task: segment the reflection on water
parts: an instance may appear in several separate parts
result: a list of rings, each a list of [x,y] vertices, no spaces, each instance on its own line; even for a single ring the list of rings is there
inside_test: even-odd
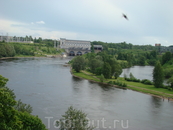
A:
[[[49,128],[50,130],[54,130],[53,122],[61,117],[67,109],[71,104],[75,108],[81,109],[88,114],[88,118],[95,123],[98,128],[103,129],[103,123],[102,121],[103,117],[106,121],[104,123],[104,129],[109,129],[107,128],[115,129],[114,121],[119,121],[115,127],[119,130],[123,130],[121,124],[121,120],[125,121],[123,122],[129,121],[129,126],[128,130],[171,130],[173,127],[172,120],[173,122],[173,114],[172,112],[173,102],[168,102],[158,98],[148,95],[129,90],[124,90],[101,84],[100,84],[71,76],[69,67],[64,67],[63,64],[69,61],[69,59],[55,58],[23,58],[19,59],[0,60],[0,74],[9,79],[7,86],[14,90],[18,99],[22,99],[23,102],[30,104],[33,108],[33,114],[38,115]],[[141,75],[148,75],[148,72],[143,73],[138,66],[136,70],[132,70],[137,67],[133,67],[135,68],[127,70],[127,72],[134,71],[133,75],[137,78],[136,74]],[[48,123],[48,119],[50,116],[50,123]],[[149,70],[153,68],[148,67]]]
[[[152,96],[151,105],[153,105],[153,108],[160,108],[162,104],[163,99]]]

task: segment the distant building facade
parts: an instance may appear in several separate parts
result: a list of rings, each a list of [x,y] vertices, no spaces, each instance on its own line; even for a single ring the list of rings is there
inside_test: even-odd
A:
[[[93,45],[95,53],[96,52],[97,54],[97,52],[101,52],[103,50],[103,46],[101,45]]]
[[[65,50],[68,54],[68,55],[72,56],[79,55],[83,55],[83,54],[91,52],[91,45],[90,41],[80,40],[71,40],[64,38],[60,38],[60,48],[65,49]]]
[[[15,42],[28,43],[32,43],[34,42],[29,39],[24,38],[20,37],[6,36],[0,36],[0,41],[3,42],[1,41],[8,42]]]

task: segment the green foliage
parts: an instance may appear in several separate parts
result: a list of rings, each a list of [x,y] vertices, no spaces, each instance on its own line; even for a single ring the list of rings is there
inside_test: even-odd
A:
[[[129,75],[130,78],[127,78],[126,74],[124,77],[126,81],[139,82],[140,82],[140,79],[135,78],[131,72]]]
[[[15,56],[15,52],[16,53],[13,45],[11,45],[7,43],[1,43],[0,46],[0,51],[1,49],[0,53],[0,57],[11,57]]]
[[[170,78],[173,74],[173,69],[171,68],[165,68],[163,71],[165,78]]]
[[[142,79],[144,80],[141,80],[141,83],[148,85],[153,85],[153,84],[150,80],[146,79]]]
[[[141,56],[139,59],[138,64],[142,66],[146,65],[145,64],[145,60],[146,60],[144,56]]]
[[[118,80],[114,81],[109,81],[108,84],[116,85],[122,87],[127,87],[127,84]]]
[[[19,120],[21,121],[23,126],[22,129],[23,130],[46,130],[46,128],[44,124],[42,122],[40,118],[37,117],[39,116],[36,116],[32,115],[27,112],[17,112],[19,113],[18,116]]]
[[[76,72],[79,72],[85,68],[85,66],[86,66],[84,57],[80,56],[76,56],[73,60],[72,67]]]
[[[59,130],[92,130],[93,128],[88,126],[89,120],[87,118],[87,114],[86,114],[80,110],[74,109],[71,105],[65,113],[65,115],[62,115],[62,118],[60,120],[56,122],[56,124],[59,128]]]
[[[103,74],[101,74],[100,79],[101,82],[105,81],[103,80],[105,79]]]
[[[18,104],[15,100],[15,95],[12,90],[5,86],[8,80],[0,75],[0,129],[5,130],[46,130],[45,127],[45,126],[39,118],[34,116],[30,114],[32,111],[32,107],[29,105],[24,104],[19,100]],[[15,106],[17,105],[18,107]],[[16,108],[18,109],[15,109]]]
[[[166,52],[162,57],[162,65],[163,65],[169,61],[171,60],[172,56],[171,52]]]
[[[96,58],[92,59],[88,61],[89,63],[88,64],[92,73],[96,74],[96,68],[102,68],[103,64],[103,61],[102,61],[98,59],[94,59]]]
[[[103,66],[103,71],[102,71],[105,78],[107,79],[111,78],[111,67],[109,63],[105,62]]]
[[[153,82],[155,87],[158,88],[162,87],[164,78],[164,75],[162,67],[160,63],[161,62],[157,62],[157,64],[156,64],[154,69],[153,72]]]
[[[21,112],[27,112],[31,114],[32,112],[32,106],[31,108],[30,104],[26,104],[21,102],[21,99],[19,99],[14,107],[15,109]]]
[[[101,75],[102,73],[102,67],[97,67],[95,70],[95,74],[97,75]]]
[[[173,76],[170,78],[169,78],[167,82],[170,86],[170,89],[171,87],[173,91]]]

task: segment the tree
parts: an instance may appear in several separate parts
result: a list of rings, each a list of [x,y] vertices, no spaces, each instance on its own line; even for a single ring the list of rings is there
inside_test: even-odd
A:
[[[87,118],[87,114],[86,114],[80,110],[74,109],[71,105],[65,113],[66,114],[61,116],[63,117],[58,121],[56,122],[56,126],[60,127],[59,128],[59,130],[92,130],[93,128],[89,126],[88,127],[89,120]]]
[[[13,107],[16,103],[16,102],[11,95],[4,89],[6,88],[0,88],[0,128],[3,130],[20,130],[22,127],[22,123],[19,119],[18,117],[18,113]]]
[[[157,62],[153,71],[153,82],[155,87],[158,88],[162,87],[164,78],[164,75],[162,67],[160,63],[161,62]]]
[[[5,86],[8,80],[9,79],[2,77],[0,74],[0,129],[3,130],[46,130],[45,126],[42,122],[37,116],[34,116],[30,114],[32,111],[31,106],[29,105],[23,104],[20,100],[20,106],[17,108],[23,108],[21,109],[15,109],[15,105],[18,103],[15,100],[15,95],[12,90]],[[23,107],[20,107],[21,106]]]
[[[45,126],[42,122],[40,118],[37,117],[39,116],[36,116],[32,115],[27,112],[19,112],[18,117],[19,118],[23,125],[21,130],[47,130]]]
[[[143,56],[142,55],[139,59],[139,65],[140,65],[144,66],[145,64],[145,57]]]
[[[92,59],[90,60],[89,61],[89,66],[92,73],[96,74],[96,68],[98,68],[102,67],[103,63],[101,60],[97,59]]]
[[[72,67],[76,72],[79,72],[84,69],[86,64],[85,65],[85,61],[84,57],[80,56],[76,56],[73,60]]]
[[[107,79],[111,78],[111,67],[109,63],[105,62],[103,66],[103,71],[102,71],[105,78]]]
[[[171,52],[166,52],[162,57],[162,65],[163,65],[169,61],[170,59],[171,61],[172,56]]]
[[[168,79],[167,83],[171,85],[170,86],[173,90],[173,75],[172,77]]]
[[[23,112],[27,112],[31,114],[32,112],[32,106],[31,108],[30,104],[26,104],[21,102],[21,99],[19,99],[14,107],[16,110]]]
[[[103,80],[105,79],[103,74],[101,74],[100,79],[101,82],[105,81]]]
[[[112,66],[111,70],[115,70],[114,71],[113,75],[114,76],[116,80],[122,72],[122,67],[118,64],[116,64]],[[112,71],[112,72],[113,72],[113,71]]]

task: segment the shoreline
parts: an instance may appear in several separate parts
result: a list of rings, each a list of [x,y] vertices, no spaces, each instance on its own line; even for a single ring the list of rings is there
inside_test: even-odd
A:
[[[20,57],[4,57],[0,58],[0,60],[10,59],[21,58],[53,58],[62,57],[60,54],[58,55],[52,55],[50,56],[55,56],[53,57],[48,57],[49,55],[47,56],[34,56],[22,57],[18,56]]]
[[[107,85],[118,88],[123,89],[125,89],[126,91],[126,89],[138,92],[152,96],[160,98],[164,101],[165,100],[167,100],[169,103],[169,101],[173,101],[173,98],[170,98],[166,97],[153,94],[149,93],[147,93],[140,91],[134,90],[130,88],[127,88],[126,86],[126,88],[115,85],[111,85],[107,83],[104,83],[92,80],[83,78],[75,75],[72,73],[72,69],[70,66],[70,72],[72,76],[78,78],[87,80],[93,82],[101,84]]]

